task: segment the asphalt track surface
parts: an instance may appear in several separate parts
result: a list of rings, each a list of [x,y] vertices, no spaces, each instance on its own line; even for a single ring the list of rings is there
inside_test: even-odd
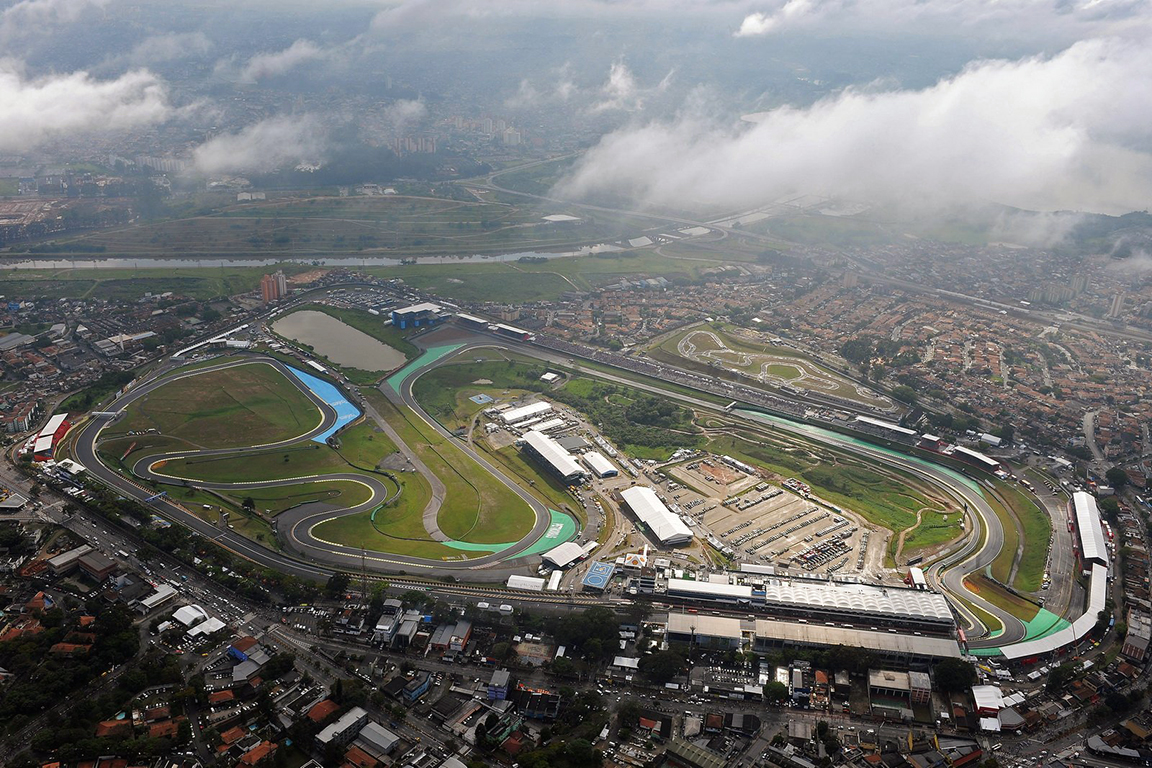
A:
[[[370,499],[349,509],[315,501],[284,511],[273,520],[278,536],[299,558],[268,549],[228,529],[202,520],[183,506],[163,497],[148,502],[163,514],[243,556],[269,567],[307,578],[327,577],[335,569],[385,571],[413,569],[430,577],[468,569],[473,580],[504,580],[508,574],[522,571],[522,565],[511,564],[519,553],[527,549],[548,530],[551,521],[548,509],[466,446],[457,445],[485,470],[514,490],[533,510],[536,519],[533,528],[520,542],[499,552],[468,559],[442,561],[365,550],[320,539],[312,532],[320,523],[347,515],[370,511],[394,496],[395,491],[388,480],[351,472],[245,482],[216,482],[189,480],[194,486],[212,490],[235,491],[259,487],[280,487],[320,481],[353,481],[370,488]],[[235,456],[278,449],[306,442],[329,429],[336,422],[336,411],[313,393],[278,360],[260,356],[249,356],[168,376],[171,366],[167,365],[107,407],[108,412],[118,411],[172,381],[238,366],[259,363],[274,366],[314,404],[322,415],[317,425],[304,434],[266,444],[236,448],[177,451],[143,457],[131,469],[135,476],[161,484],[184,486],[185,480],[158,472],[156,464],[183,458],[202,458]],[[81,430],[76,439],[77,459],[97,478],[140,502],[156,494],[103,465],[96,450],[102,432],[111,422],[105,417],[88,422]],[[411,399],[415,413],[451,440],[451,437]],[[410,394],[411,382],[434,364],[413,370],[404,382]]]
[[[281,513],[276,519],[277,531],[301,557],[294,557],[268,549],[240,535],[206,522],[164,497],[148,502],[163,514],[248,559],[303,578],[325,578],[335,569],[389,571],[413,569],[420,575],[434,576],[468,571],[468,579],[479,581],[502,580],[509,574],[523,569],[512,561],[546,532],[551,518],[546,508],[469,447],[456,440],[454,445],[530,504],[537,516],[532,530],[521,542],[503,552],[463,561],[438,561],[374,552],[323,541],[311,534],[319,522],[373,508],[390,494],[382,480],[367,503],[345,510],[321,503],[309,504]],[[1005,629],[993,638],[985,637],[981,623],[963,603],[954,599],[953,604],[973,646],[1009,644],[1023,639],[1027,630],[1021,621],[966,588],[963,577],[992,563],[1003,545],[1004,535],[999,519],[982,495],[948,471],[828,434],[814,435],[801,424],[780,420],[771,423],[736,412],[727,415],[750,422],[762,429],[775,429],[814,441],[826,443],[923,478],[940,486],[968,508],[973,531],[962,544],[933,563],[926,572],[931,582],[953,596],[976,605],[996,617]],[[76,440],[77,459],[102,481],[141,502],[154,494],[103,465],[96,456],[95,444],[110,420],[102,416],[83,426]],[[559,364],[580,366],[571,357],[526,344],[476,334],[451,357],[478,347],[500,348]],[[380,390],[392,400],[407,407],[445,438],[453,437],[423,410],[412,394],[412,383],[422,374],[452,358],[448,357],[411,371],[401,383],[399,396],[384,384]],[[711,402],[598,370],[587,370],[590,375],[665,396],[699,409],[723,412],[723,408]],[[115,412],[169,381],[167,364],[105,409]],[[309,434],[265,446],[269,448],[304,441],[334,424],[335,412],[286,371],[324,415],[319,425]],[[271,358],[247,358],[197,370],[183,376],[259,360],[282,366]],[[173,481],[149,469],[159,457],[152,457],[146,466],[136,465],[142,474],[166,482]],[[282,481],[263,481],[251,484],[263,486],[291,484],[319,478],[304,478]],[[365,476],[334,474],[323,479],[365,481]],[[205,487],[236,488],[236,484],[196,483]]]

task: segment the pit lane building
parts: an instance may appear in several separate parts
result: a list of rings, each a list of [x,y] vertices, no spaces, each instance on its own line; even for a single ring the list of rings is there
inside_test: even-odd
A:
[[[584,472],[573,456],[552,438],[540,432],[534,430],[523,434],[523,450],[549,471],[567,484],[574,484],[580,482],[584,476]]]
[[[647,526],[662,544],[667,546],[689,543],[693,536],[692,532],[679,516],[665,506],[652,488],[641,486],[633,486],[620,492],[621,499],[636,517]]]

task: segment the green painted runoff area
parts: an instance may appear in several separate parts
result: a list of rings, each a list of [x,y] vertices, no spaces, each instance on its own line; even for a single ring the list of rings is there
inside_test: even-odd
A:
[[[549,528],[541,538],[518,556],[530,556],[545,552],[572,538],[577,533],[577,525],[575,520],[565,513],[549,509],[551,520]],[[441,542],[446,546],[466,551],[490,551],[501,552],[519,542],[514,542],[502,544],[476,544],[468,542],[454,541]]]
[[[400,387],[403,381],[413,372],[442,358],[460,348],[463,344],[449,344],[429,348],[420,356],[388,378],[387,382],[395,392],[400,393]]]

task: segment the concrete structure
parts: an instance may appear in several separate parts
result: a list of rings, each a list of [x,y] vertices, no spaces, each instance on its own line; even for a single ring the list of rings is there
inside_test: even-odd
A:
[[[175,589],[167,584],[160,584],[154,593],[138,601],[135,606],[137,612],[146,615],[176,597],[177,593]]]
[[[69,573],[77,567],[81,556],[93,551],[93,548],[89,545],[85,544],[56,556],[48,560],[48,565],[53,574],[58,575],[64,575]]]
[[[368,719],[368,714],[362,707],[354,707],[343,715],[339,719],[322,730],[316,737],[317,748],[323,750],[330,744],[335,744],[340,747],[345,746],[355,738]]]
[[[1126,621],[1127,625],[1127,632],[1120,652],[1131,661],[1139,663],[1145,661],[1149,644],[1152,639],[1152,619],[1148,614],[1129,608]]]
[[[652,488],[641,486],[633,486],[620,492],[621,498],[634,515],[650,529],[652,533],[662,545],[669,546],[689,543],[694,535],[680,517],[667,508]]]
[[[579,482],[584,477],[584,472],[569,452],[564,449],[553,439],[537,431],[531,431],[524,434],[523,450],[550,472],[565,482],[571,484]]]
[[[97,582],[102,582],[116,570],[117,564],[111,559],[97,551],[91,551],[81,556],[77,562],[82,572]]]

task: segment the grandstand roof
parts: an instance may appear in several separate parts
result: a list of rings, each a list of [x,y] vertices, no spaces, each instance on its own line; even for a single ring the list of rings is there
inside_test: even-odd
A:
[[[1104,609],[1107,598],[1107,566],[1094,562],[1091,572],[1089,590],[1089,603],[1084,613],[1069,626],[1061,630],[1035,640],[1004,646],[999,649],[1004,658],[1012,661],[1050,653],[1080,640],[1092,630],[1098,621],[1098,614]]]
[[[766,604],[786,606],[814,611],[826,610],[847,611],[865,616],[872,615],[952,624],[954,620],[949,604],[942,595],[928,591],[850,583],[796,580],[767,579],[764,584]]]
[[[641,486],[633,486],[622,491],[621,496],[633,513],[646,525],[650,528],[663,544],[685,543],[691,540],[692,532],[681,519],[664,505],[652,488]]]
[[[857,416],[855,421],[899,434],[910,436],[914,436],[918,433],[914,430],[892,423],[866,416]]]
[[[51,436],[56,433],[67,418],[67,413],[63,414],[56,414],[52,416],[38,434],[40,436]]]
[[[559,475],[566,478],[583,475],[583,470],[568,451],[564,449],[553,439],[537,431],[529,431],[523,435],[525,441],[544,461],[548,462]]]
[[[668,580],[668,593],[698,597],[742,600],[752,600],[752,586],[736,585],[674,578]]]
[[[1076,519],[1076,524],[1081,542],[1081,549],[1083,560],[1088,561],[1097,561],[1105,565],[1109,563],[1109,556],[1104,537],[1099,508],[1095,499],[1091,494],[1081,491],[1073,493],[1072,502]]]
[[[999,461],[977,451],[961,446],[956,446],[953,450],[953,454],[959,454],[961,458],[967,458],[984,467],[990,470],[998,469],[1001,465]]]
[[[821,624],[802,624],[795,622],[770,621],[757,619],[755,624],[757,637],[787,644],[856,647],[881,653],[896,655],[941,658],[958,658],[962,655],[955,639],[884,632],[841,627],[831,627]]]

